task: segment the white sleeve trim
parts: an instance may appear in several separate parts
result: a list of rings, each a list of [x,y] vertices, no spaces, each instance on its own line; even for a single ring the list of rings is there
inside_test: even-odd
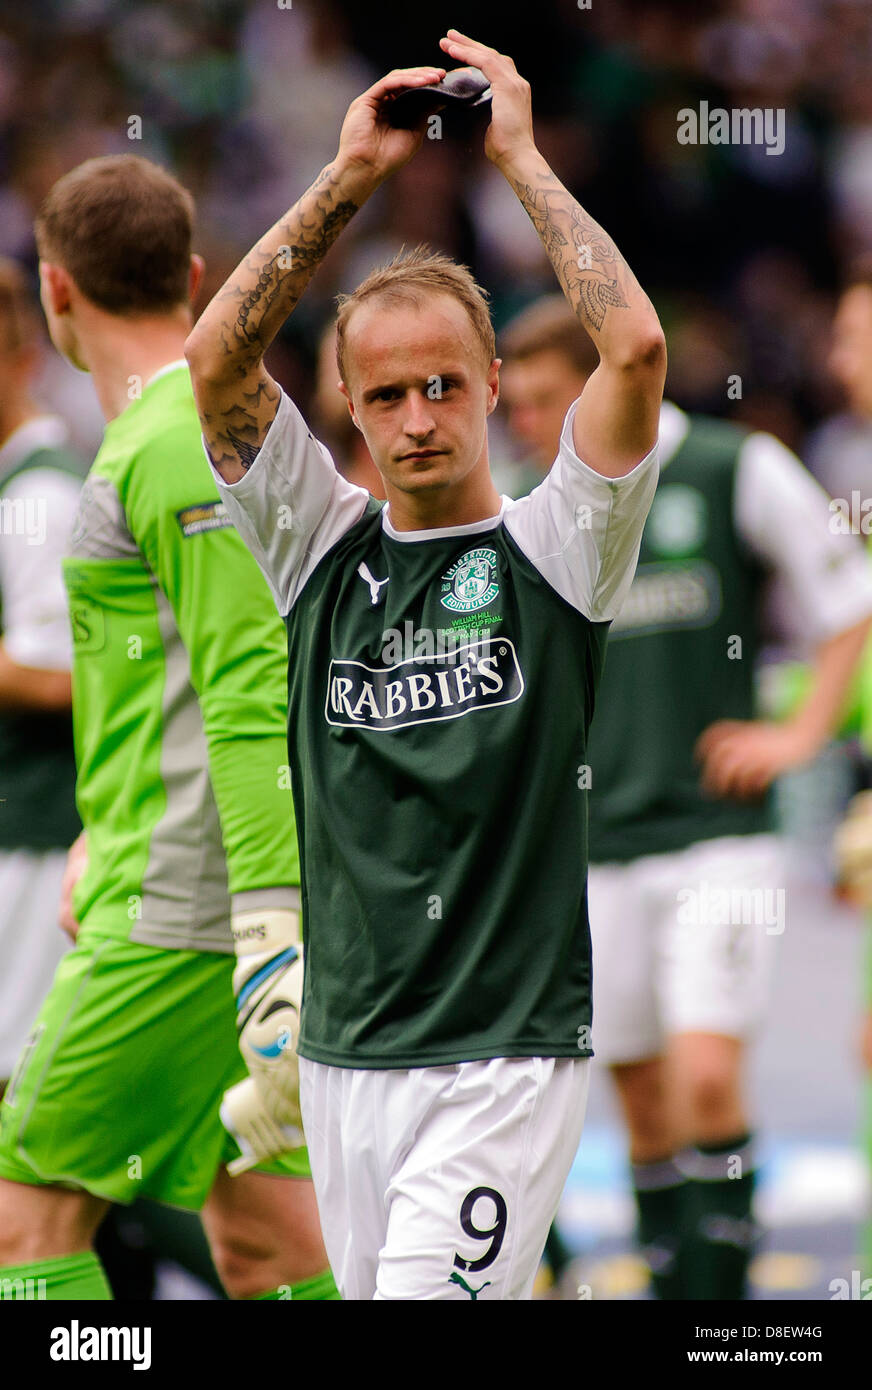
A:
[[[572,435],[576,401],[566,414],[557,459],[543,482],[527,497],[508,503],[505,514],[506,529],[541,575],[568,602],[592,621],[608,621],[615,617],[626,598],[636,567],[644,524],[656,489],[658,474],[658,445],[630,472],[617,478],[608,478],[586,465],[575,452]]]
[[[278,410],[254,462],[243,478],[233,484],[224,482],[203,445],[227,511],[263,571],[280,613],[286,616],[313,571],[325,554],[363,514],[370,496],[367,490],[350,484],[338,471],[327,448],[313,437],[303,417],[282,389]]]
[[[872,569],[860,540],[831,530],[832,513],[827,495],[795,455],[773,436],[760,432],[750,435],[742,447],[738,460],[734,501],[734,517],[737,533],[754,556],[783,580],[806,625],[811,645],[831,638],[872,615]]]

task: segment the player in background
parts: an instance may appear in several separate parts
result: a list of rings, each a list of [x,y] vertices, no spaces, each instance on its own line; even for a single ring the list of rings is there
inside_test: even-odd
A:
[[[846,443],[849,463],[831,478],[840,484],[833,513],[840,526],[869,536],[872,529],[872,498],[868,487],[872,473],[872,261],[866,258],[850,269],[835,315],[830,361],[831,372],[844,391],[849,414],[820,431],[821,442]],[[848,897],[867,911],[865,1001],[866,1011],[861,1044],[861,1059],[867,1072],[865,1133],[867,1149],[872,1163],[872,923],[868,913],[872,906],[872,796],[867,790],[856,795],[836,836],[836,858],[842,885]],[[867,645],[860,680],[860,740],[867,757],[872,759],[872,645]],[[872,1218],[866,1226],[865,1247],[866,1273],[872,1272]]]
[[[753,1143],[743,1079],[746,1042],[765,1011],[772,951],[785,923],[787,874],[763,795],[777,775],[812,760],[837,726],[872,616],[872,578],[857,543],[833,533],[826,496],[794,456],[773,437],[683,411],[664,400],[660,421],[661,476],[643,535],[639,566],[623,608],[612,626],[590,743],[590,908],[597,1000],[595,1040],[598,1058],[610,1064],[627,1125],[640,1237],[658,1298],[741,1299],[752,1242]],[[566,407],[584,386],[585,366],[576,323],[551,303],[539,302],[508,324],[503,341],[505,394],[511,425],[543,470]],[[757,615],[766,574],[781,576],[804,625],[813,666],[810,694],[792,718],[779,726],[754,719],[753,677],[757,646]]]
[[[542,1247],[581,1134],[590,1054],[590,978],[584,854],[587,795],[577,787],[606,630],[633,572],[639,535],[656,482],[656,424],[665,370],[664,341],[656,313],[609,238],[560,184],[534,144],[529,89],[509,58],[452,30],[440,43],[451,59],[483,69],[494,92],[485,149],[532,217],[569,303],[597,344],[600,362],[568,422],[553,468],[535,501],[500,499],[488,469],[487,419],[497,404],[499,367],[486,301],[465,267],[419,250],[375,271],[340,305],[337,364],[351,414],[385,483],[386,506],[346,481],[263,365],[263,355],[335,238],[381,182],[413,156],[424,135],[389,125],[391,94],[438,81],[442,69],[414,68],[392,72],[350,105],[334,160],[243,261],[201,317],[187,345],[205,439],[226,505],[268,577],[289,633],[289,746],[300,838],[307,931],[306,985],[299,1047],[302,1103],[327,1247],[344,1295],[368,1299],[529,1299]]]
[[[72,894],[77,943],[61,963],[0,1111],[0,1269],[5,1278],[44,1278],[51,1299],[105,1299],[109,1289],[90,1243],[108,1202],[145,1197],[202,1213],[218,1273],[231,1297],[324,1299],[336,1296],[322,1243],[306,1151],[301,1145],[293,1050],[283,1046],[296,1029],[301,983],[297,851],[283,740],[285,641],[267,589],[221,506],[205,464],[183,347],[202,264],[190,251],[193,205],[187,192],[161,168],[133,155],[89,160],[53,186],[36,221],[43,304],[54,344],[76,365],[90,371],[107,421],[104,441],[83,489],[65,572],[74,640],[74,724],[86,864]],[[239,1038],[234,1023],[231,986],[237,994]]]
[[[839,498],[849,505],[854,492],[859,490],[861,502],[872,497],[872,382],[868,367],[872,359],[872,255],[858,259],[848,268],[834,318],[829,360],[830,374],[843,392],[846,407],[825,421],[810,436],[808,451],[809,466],[832,498]],[[872,525],[867,507],[865,526]]]
[[[30,397],[31,383],[38,365],[41,334],[39,309],[28,288],[25,271],[13,261],[0,258],[0,1097],[66,945],[56,925],[67,850],[81,829],[75,806],[75,766],[71,712],[71,643],[60,560],[68,548],[84,467],[68,448],[64,421],[43,412]]]

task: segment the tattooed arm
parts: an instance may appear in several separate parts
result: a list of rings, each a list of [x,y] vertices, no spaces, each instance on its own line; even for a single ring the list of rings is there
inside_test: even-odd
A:
[[[320,263],[351,217],[386,177],[409,160],[423,139],[423,131],[396,130],[384,120],[384,100],[391,94],[410,87],[430,85],[444,76],[444,69],[431,67],[395,70],[352,103],[342,126],[338,154],[297,202],[253,248],[205,310],[188,339],[185,348],[207,446],[218,471],[228,484],[238,481],[252,465],[281,401],[278,387],[263,365],[263,356]]]
[[[538,232],[570,307],[590,334],[600,355],[600,363],[587,381],[574,416],[575,451],[593,470],[615,478],[632,470],[656,443],[666,364],[665,340],[655,310],[607,233],[589,216],[556,177],[534,144],[529,83],[519,76],[511,59],[452,30],[440,45],[452,57],[480,67],[490,79],[493,94],[492,115],[484,149],[512,186]]]

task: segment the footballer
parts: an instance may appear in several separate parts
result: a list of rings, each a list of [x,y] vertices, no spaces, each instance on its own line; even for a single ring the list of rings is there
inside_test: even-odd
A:
[[[343,1296],[356,1299],[526,1299],[582,1131],[591,1051],[591,971],[586,899],[586,742],[607,630],[630,584],[656,477],[657,423],[665,372],[665,343],[656,312],[608,236],[562,186],[535,146],[529,88],[509,58],[452,30],[440,42],[449,59],[482,69],[492,88],[492,111],[484,148],[530,215],[569,303],[596,344],[600,362],[566,419],[557,458],[537,494],[517,502],[498,496],[488,466],[487,419],[497,405],[499,362],[484,294],[463,266],[419,249],[372,273],[338,308],[337,355],[343,393],[385,485],[386,505],[344,479],[295,406],[264,369],[263,355],[334,241],[379,184],[414,155],[424,131],[393,126],[389,106],[398,92],[439,83],[443,68],[394,70],[350,105],[335,158],[243,261],[203,314],[186,344],[207,449],[228,511],[259,562],[287,625],[289,648],[289,756],[300,840],[307,960],[299,1051],[301,1099],[326,1247]],[[386,660],[385,637],[406,624],[434,634],[475,629],[465,645],[405,661]],[[249,602],[242,587],[228,621]]]

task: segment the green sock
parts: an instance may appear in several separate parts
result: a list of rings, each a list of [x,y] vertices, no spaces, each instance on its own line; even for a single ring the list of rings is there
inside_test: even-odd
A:
[[[680,1248],[688,1182],[672,1158],[667,1158],[656,1162],[632,1165],[632,1180],[638,1215],[637,1234],[643,1256],[649,1268],[653,1293],[657,1300],[675,1300],[684,1297],[681,1283]]]
[[[341,1301],[341,1297],[335,1284],[332,1273],[329,1268],[322,1273],[301,1281],[292,1285],[283,1285],[277,1288],[252,1297],[257,1301],[271,1300],[312,1301]]]
[[[26,1264],[0,1267],[0,1297],[18,1297],[28,1299],[96,1301],[112,1301],[112,1294],[99,1259],[92,1251],[37,1261]]]
[[[754,1174],[751,1134],[745,1134],[717,1144],[700,1144],[682,1157],[682,1167],[690,1179],[689,1204],[692,1224],[685,1259],[685,1297],[692,1299],[739,1301],[747,1297],[747,1273],[758,1232],[752,1216]]]

